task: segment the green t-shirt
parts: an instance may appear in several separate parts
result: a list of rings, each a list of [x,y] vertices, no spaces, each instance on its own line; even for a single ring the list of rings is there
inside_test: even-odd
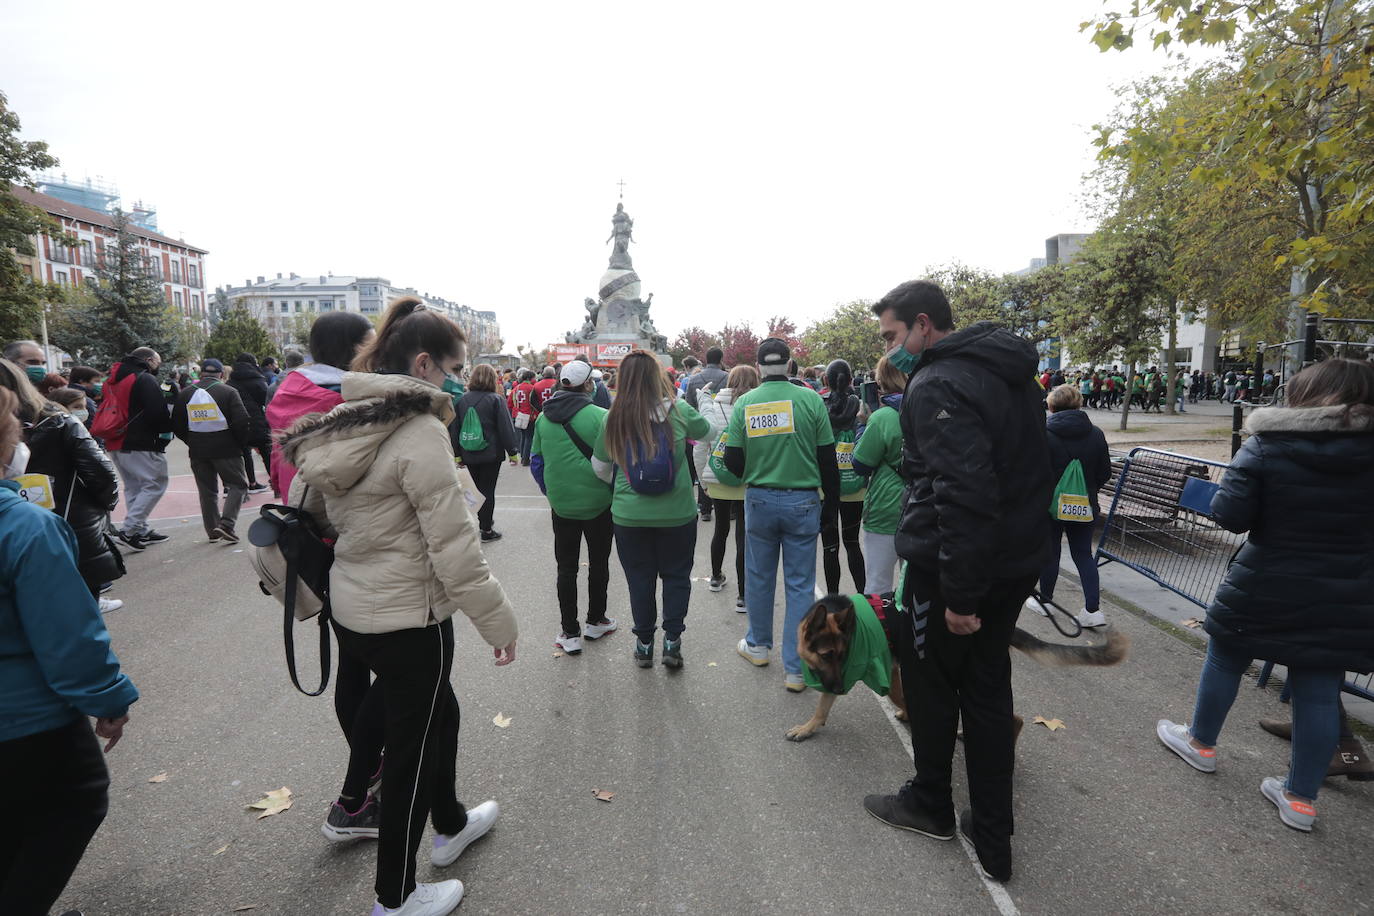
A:
[[[833,444],[835,440],[824,401],[811,388],[796,386],[785,380],[769,380],[736,400],[728,430],[731,447],[738,443],[744,450],[746,462],[744,480],[746,486],[788,489],[819,488],[821,484],[820,472],[815,458],[818,446]]]
[[[871,533],[891,535],[897,532],[904,484],[899,472],[902,453],[902,437],[899,412],[890,406],[884,406],[872,414],[864,434],[856,445],[854,459],[862,464],[876,469],[869,481],[862,526]]]
[[[854,633],[848,648],[843,675],[843,690],[839,693],[847,694],[858,681],[863,680],[878,696],[885,696],[890,692],[892,659],[890,648],[880,620],[866,598],[861,595],[850,595],[856,613]],[[807,686],[816,690],[823,690],[819,679],[803,660],[802,665],[803,679]]]
[[[536,420],[531,454],[543,458],[544,481],[550,506],[560,517],[576,520],[594,519],[611,505],[612,489],[595,474],[590,461],[575,445],[564,428],[541,413]],[[589,403],[577,412],[569,423],[586,444],[594,446],[601,437],[607,410]]]
[[[628,527],[676,527],[695,521],[697,506],[687,462],[690,458],[686,439],[705,439],[710,434],[710,423],[683,400],[678,400],[669,415],[673,424],[673,448],[675,456],[674,488],[665,494],[649,495],[634,492],[624,474],[617,469],[613,479],[612,517],[615,524]],[[594,456],[604,464],[611,461],[605,442],[603,423],[602,433],[595,441]]]

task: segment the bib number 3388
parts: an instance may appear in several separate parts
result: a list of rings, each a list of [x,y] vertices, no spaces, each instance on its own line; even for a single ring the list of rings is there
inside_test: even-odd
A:
[[[777,401],[746,405],[745,423],[747,438],[754,438],[790,434],[794,433],[793,405],[791,401]]]

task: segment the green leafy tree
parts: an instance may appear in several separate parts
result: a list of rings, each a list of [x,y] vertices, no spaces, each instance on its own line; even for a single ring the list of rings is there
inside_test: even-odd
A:
[[[868,300],[856,300],[836,307],[830,316],[819,321],[807,328],[802,337],[816,363],[828,363],[836,359],[845,359],[855,370],[873,368],[883,354],[884,346],[879,335],[878,322],[870,309],[872,302]]]
[[[278,357],[277,346],[258,320],[253,317],[248,308],[241,303],[235,303],[222,317],[207,339],[204,348],[205,354],[218,359],[227,364],[232,363],[240,353],[251,353],[260,360],[269,356]]]
[[[39,322],[45,289],[35,283],[20,263],[17,256],[34,256],[33,236],[46,231],[56,232],[58,227],[46,214],[20,201],[11,191],[11,185],[34,189],[33,173],[56,166],[57,160],[48,154],[46,142],[19,140],[20,121],[16,113],[9,109],[5,95],[0,92],[0,340],[32,336]]]

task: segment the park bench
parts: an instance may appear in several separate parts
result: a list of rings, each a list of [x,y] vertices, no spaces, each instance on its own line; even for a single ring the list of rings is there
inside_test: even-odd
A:
[[[1181,510],[1196,513],[1204,517],[1210,514],[1210,500],[1217,487],[1209,480],[1208,465],[1156,455],[1137,455],[1126,461],[1112,461],[1112,475],[1100,493],[1107,498],[1107,506],[1114,506],[1114,514],[1118,519],[1159,520],[1174,521]],[[1121,482],[1122,470],[1126,469],[1124,482]],[[1120,493],[1116,492],[1120,481]]]

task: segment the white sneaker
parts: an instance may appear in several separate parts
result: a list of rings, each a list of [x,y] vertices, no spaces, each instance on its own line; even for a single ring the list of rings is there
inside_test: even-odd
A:
[[[1025,610],[1031,611],[1044,617],[1049,617],[1049,610],[1036,597],[1032,596],[1026,599],[1023,606]]]
[[[1106,626],[1107,621],[1104,615],[1100,610],[1092,612],[1083,609],[1075,616],[1075,620],[1084,628],[1094,628]]]
[[[755,666],[766,666],[769,662],[769,648],[748,644],[747,638],[742,638],[737,645],[737,653]]]
[[[489,800],[467,811],[468,820],[466,825],[460,833],[452,836],[436,835],[430,861],[434,866],[443,867],[452,864],[469,845],[489,832],[499,815],[499,805],[495,800]]]
[[[373,908],[372,916],[445,916],[459,906],[464,893],[464,887],[461,881],[455,879],[434,883],[417,883],[415,889],[398,908],[386,908],[378,901]]]
[[[113,611],[118,610],[123,607],[124,603],[121,599],[99,598],[99,612],[103,614]]]
[[[570,655],[580,654],[582,650],[582,644],[580,636],[571,636],[560,634],[556,639],[554,645],[566,653]]]
[[[583,629],[583,634],[586,639],[591,640],[595,640],[615,631],[618,627],[617,621],[612,618],[606,618],[605,623],[595,624],[588,623]]]

